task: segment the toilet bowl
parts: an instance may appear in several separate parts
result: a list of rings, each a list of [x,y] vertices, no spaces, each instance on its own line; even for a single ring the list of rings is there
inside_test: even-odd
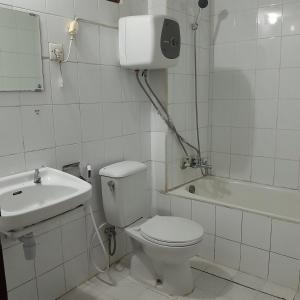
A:
[[[108,223],[112,225],[125,230],[130,238],[133,252],[130,270],[132,276],[138,280],[154,285],[169,294],[178,296],[185,295],[193,291],[194,285],[189,260],[194,256],[200,252],[200,244],[203,234],[203,228],[196,222],[183,218],[167,216],[155,216],[149,219],[149,201],[150,197],[147,194],[147,166],[143,163],[131,161],[124,161],[102,168],[99,172],[101,178],[103,205],[106,218]]]
[[[131,261],[130,271],[132,276],[136,279],[152,285],[158,283],[162,283],[156,286],[168,294],[177,296],[189,294],[194,290],[194,284],[189,261],[192,257],[199,253],[199,249],[203,234],[203,229],[198,223],[184,218],[155,216],[149,219],[143,219],[125,229],[131,239],[133,247],[133,255]]]

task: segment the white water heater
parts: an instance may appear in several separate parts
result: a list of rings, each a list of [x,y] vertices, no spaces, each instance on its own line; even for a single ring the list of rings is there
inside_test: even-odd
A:
[[[178,63],[180,53],[181,43],[180,28],[177,21],[166,16],[158,15],[144,15],[140,16],[133,16],[121,18],[119,21],[119,54],[121,66],[131,69],[141,70],[146,69],[162,69],[174,66]]]

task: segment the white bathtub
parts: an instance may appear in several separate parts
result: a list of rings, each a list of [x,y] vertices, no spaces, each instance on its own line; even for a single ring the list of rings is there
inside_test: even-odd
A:
[[[206,177],[193,182],[169,192],[169,194],[175,195],[181,197],[197,200],[223,206],[242,210],[275,218],[292,222],[300,223],[300,192],[295,190],[285,189],[238,181],[229,179],[214,177]],[[195,185],[195,194],[189,193],[189,188],[191,185]]]
[[[296,290],[299,286],[300,262],[300,191],[290,190],[214,177],[203,178],[159,196],[157,214],[172,215],[191,219],[201,224],[205,232],[199,255],[203,258],[217,263],[276,283]],[[190,193],[189,188],[192,184],[195,188],[195,193]]]

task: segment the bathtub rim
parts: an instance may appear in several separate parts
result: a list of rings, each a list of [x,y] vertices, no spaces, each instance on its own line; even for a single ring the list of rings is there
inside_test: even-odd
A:
[[[292,189],[280,187],[276,187],[271,185],[267,185],[245,181],[227,178],[216,176],[208,176],[206,177],[202,177],[195,179],[180,186],[174,188],[162,194],[168,195],[185,198],[186,199],[202,202],[209,204],[215,205],[228,208],[251,213],[256,214],[278,220],[292,223],[300,225],[300,217],[297,219],[280,215],[273,213],[269,213],[255,209],[247,208],[243,206],[232,204],[225,203],[222,201],[214,200],[214,199],[190,193],[183,188],[195,182],[208,178],[215,178],[224,182],[228,182],[240,184],[247,184],[271,190],[286,192],[290,192],[299,193],[299,202],[300,200],[300,191],[296,189]],[[184,191],[184,193],[175,193],[178,191]]]

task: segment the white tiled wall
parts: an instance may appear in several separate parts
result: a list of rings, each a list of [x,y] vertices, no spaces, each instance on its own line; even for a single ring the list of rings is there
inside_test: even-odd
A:
[[[59,87],[59,65],[48,60],[48,42],[63,43],[66,51],[68,46],[69,40],[66,30],[68,23],[74,15],[93,21],[105,22],[115,26],[120,15],[145,14],[148,8],[146,0],[126,1],[120,6],[104,0],[85,1],[81,0],[38,0],[30,1],[9,0],[0,2],[5,7],[35,12],[40,16],[41,24],[45,91],[40,93],[22,92],[0,93],[0,177],[45,165],[61,169],[64,164],[80,161],[84,164],[91,163],[94,169],[92,205],[99,223],[105,221],[101,201],[98,171],[101,166],[117,161],[128,159],[146,162],[150,167],[150,106],[136,82],[133,73],[119,68],[117,53],[117,30],[81,23],[79,33],[71,52],[71,62],[62,65],[64,88]],[[22,246],[18,244],[4,242],[4,253],[7,279],[10,299],[17,300],[21,299],[28,300],[38,299],[43,300],[52,300],[85,280],[96,272],[88,265],[87,242],[91,233],[90,218],[83,213],[59,221],[58,224],[48,224],[37,235],[37,256],[35,261],[25,261]],[[126,249],[124,238],[121,233],[118,256],[122,255]],[[100,263],[104,257],[99,247],[95,252]]]
[[[70,290],[97,273],[97,272],[88,260],[88,248],[92,232],[90,221],[90,216],[86,214],[82,207],[72,212],[55,218],[41,225],[37,225],[32,229],[36,239],[36,258],[32,261],[25,260],[22,244],[19,242],[12,242],[8,240],[3,240],[3,250],[7,284],[9,292],[9,299],[13,299],[17,300],[22,299],[47,299],[52,300]],[[119,247],[120,250],[113,259],[114,260],[119,258],[125,254],[127,250],[127,243],[121,234],[118,239]],[[105,258],[102,251],[95,242],[94,249],[94,254],[101,268],[105,266]],[[101,219],[97,213],[97,222]]]
[[[197,222],[203,226],[205,232],[200,245],[200,256],[205,259],[270,281],[292,289],[297,289],[299,284],[300,264],[300,225],[282,221],[268,217],[235,209],[228,208],[199,201],[182,198],[166,194],[161,194],[158,200],[158,214],[163,215],[172,215],[189,218]]]
[[[299,188],[299,150],[300,144],[299,101],[300,97],[299,82],[300,67],[299,52],[299,31],[300,2],[296,0],[287,1],[283,0],[273,1],[234,1],[213,0],[211,7],[212,28],[211,69],[210,121],[212,128],[212,161],[215,175],[223,176],[266,184],[295,189]]]

